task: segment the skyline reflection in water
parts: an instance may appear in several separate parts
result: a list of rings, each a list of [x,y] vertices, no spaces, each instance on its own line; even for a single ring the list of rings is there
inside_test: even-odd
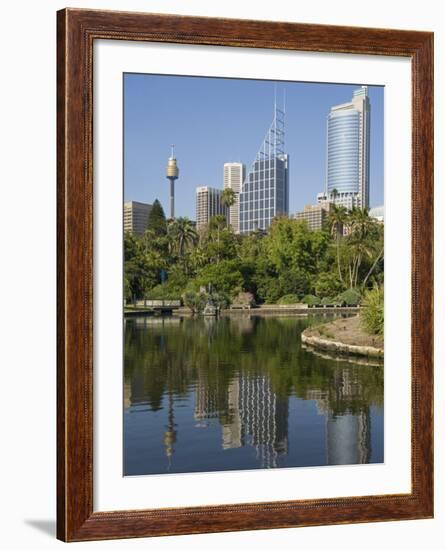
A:
[[[266,468],[376,463],[383,461],[383,366],[373,366],[319,356],[302,348],[299,334],[317,317],[263,317],[242,314],[219,318],[141,317],[125,319],[124,394],[124,475],[131,475],[234,470]]]

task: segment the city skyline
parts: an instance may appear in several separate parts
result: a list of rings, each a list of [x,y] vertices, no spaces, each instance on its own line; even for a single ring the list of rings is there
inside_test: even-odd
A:
[[[289,183],[289,215],[301,209],[307,204],[315,204],[317,194],[326,188],[327,116],[334,105],[348,102],[359,85],[302,83],[196,77],[179,77],[126,74],[124,80],[124,155],[124,199],[152,203],[157,197],[167,214],[169,201],[168,183],[165,178],[165,167],[171,143],[175,143],[176,156],[182,173],[176,187],[177,205],[176,215],[195,219],[195,188],[203,186],[223,189],[225,163],[240,162],[249,170],[273,115],[274,96],[278,95],[279,103],[286,92],[286,152],[291,158],[292,166]],[[383,204],[383,87],[369,86],[368,91],[372,105],[371,118],[371,142],[370,207]]]

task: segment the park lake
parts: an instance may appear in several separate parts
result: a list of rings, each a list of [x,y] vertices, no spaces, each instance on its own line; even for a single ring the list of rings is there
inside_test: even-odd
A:
[[[261,316],[251,312],[217,317],[187,316],[132,316],[124,320],[124,475],[133,475],[335,465],[378,463],[383,462],[383,365],[369,363],[362,358],[329,357],[304,348],[300,333],[310,325],[327,321],[326,315]]]

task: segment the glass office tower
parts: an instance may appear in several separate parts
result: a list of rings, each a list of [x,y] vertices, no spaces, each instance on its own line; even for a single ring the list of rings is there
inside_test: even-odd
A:
[[[259,229],[266,230],[275,216],[288,213],[289,207],[289,157],[284,151],[285,123],[285,113],[275,105],[273,121],[266,135],[262,145],[243,184],[240,196],[240,233],[248,233]]]
[[[353,92],[353,96],[351,102],[332,107],[328,116],[327,127],[327,195],[329,202],[344,206],[349,209],[353,207],[369,208],[369,162],[370,140],[370,104],[366,86],[363,86]]]

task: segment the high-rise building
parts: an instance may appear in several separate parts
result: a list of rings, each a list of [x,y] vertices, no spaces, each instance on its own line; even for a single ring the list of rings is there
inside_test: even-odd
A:
[[[217,215],[221,215],[228,216],[228,209],[221,202],[221,198],[222,190],[206,186],[196,187],[196,226],[198,230],[204,227],[208,224],[210,218]]]
[[[259,229],[266,230],[275,216],[288,213],[289,203],[289,157],[285,152],[285,113],[275,105],[273,121],[266,135],[262,145],[242,186],[240,196],[240,233],[248,233]]]
[[[330,111],[327,121],[327,183],[326,194],[329,201],[344,206],[349,209],[353,207],[369,208],[370,138],[370,103],[366,86],[362,86],[354,91],[351,102],[333,106]]]
[[[148,217],[152,207],[150,204],[133,201],[128,201],[124,203],[124,232],[134,233],[140,235],[144,233],[147,228]]]
[[[229,222],[234,232],[239,234],[240,230],[239,209],[239,196],[245,175],[245,165],[239,162],[224,163],[224,189],[229,188],[233,190],[235,194],[235,202],[229,209]]]
[[[309,229],[314,230],[321,230],[324,224],[328,217],[329,211],[329,202],[324,202],[316,205],[306,205],[303,211],[298,212],[294,214],[293,218],[299,220],[303,220],[307,222]]]

